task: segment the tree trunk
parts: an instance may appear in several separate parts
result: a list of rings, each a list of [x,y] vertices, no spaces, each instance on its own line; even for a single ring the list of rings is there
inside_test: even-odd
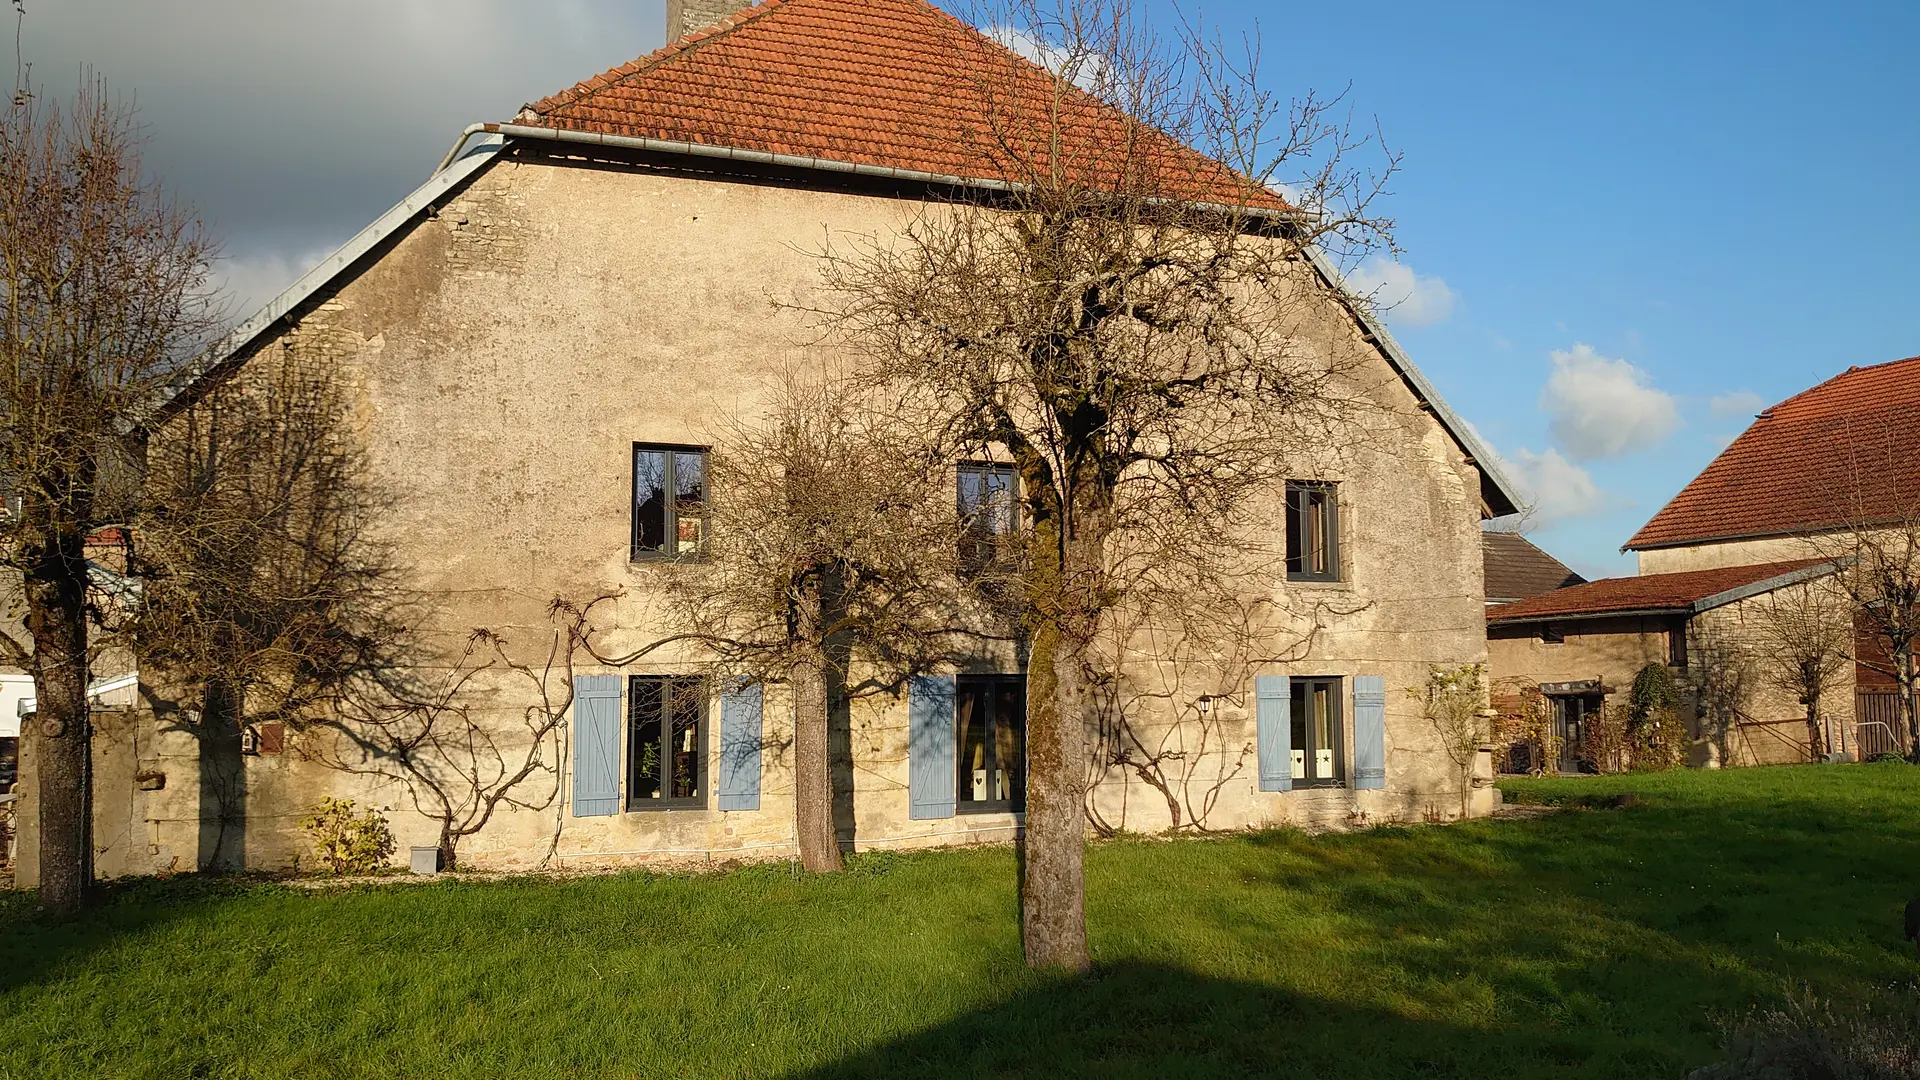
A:
[[[833,823],[833,801],[828,724],[827,656],[820,645],[821,601],[817,586],[804,590],[797,626],[801,640],[797,643],[799,656],[792,671],[791,684],[794,697],[795,736],[795,829],[802,867],[811,872],[836,872],[845,866]]]
[[[1021,886],[1023,947],[1029,967],[1079,972],[1090,967],[1084,915],[1085,786],[1088,763],[1086,724],[1092,641],[1103,565],[1104,535],[1097,527],[1083,527],[1079,536],[1062,537],[1056,520],[1035,521],[1031,641],[1028,671],[1028,769]]]
[[[1911,643],[1893,649],[1897,683],[1900,691],[1899,714],[1905,721],[1909,760],[1920,765],[1920,717],[1916,711],[1916,691]]]
[[[33,672],[37,702],[33,724],[39,819],[39,905],[43,912],[59,915],[75,914],[85,905],[92,881],[91,731],[88,704],[88,632],[85,613],[85,561],[83,537],[76,533],[59,535],[47,544],[24,581],[28,610],[28,628],[34,644]]]
[[[1810,759],[1816,762],[1821,761],[1825,756],[1824,740],[1819,723],[1817,699],[1810,699],[1807,706],[1806,720],[1808,732]]]

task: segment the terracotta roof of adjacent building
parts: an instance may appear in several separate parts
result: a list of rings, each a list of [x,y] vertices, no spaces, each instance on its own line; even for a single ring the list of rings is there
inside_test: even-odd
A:
[[[1059,159],[1085,183],[1110,186],[1119,182],[1123,146],[1133,145],[1133,161],[1150,161],[1148,194],[1279,211],[1290,209],[1281,197],[1043,69],[922,0],[767,0],[656,51],[526,107],[519,123],[565,130],[690,143],[965,178],[1011,181],[1048,161],[1045,116],[1057,96],[1063,116]],[[990,131],[988,118],[1008,120]]]
[[[1562,589],[1517,602],[1488,608],[1487,619],[1490,624],[1630,613],[1692,613],[1826,573],[1831,564],[1828,560],[1813,559],[1685,572],[1605,579]]]
[[[1521,600],[1566,587],[1582,584],[1588,581],[1516,532],[1482,532],[1485,594],[1488,601],[1497,603]]]
[[[1628,542],[1627,549],[1656,548],[1723,539],[1804,533],[1905,519],[1920,510],[1920,356],[1845,372],[1767,410]]]

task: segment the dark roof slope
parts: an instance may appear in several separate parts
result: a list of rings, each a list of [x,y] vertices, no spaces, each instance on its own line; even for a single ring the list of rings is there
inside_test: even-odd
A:
[[[1753,424],[1628,542],[1627,549],[1657,548],[1712,540],[1809,532],[1903,519],[1920,509],[1920,356],[1870,367],[1851,369],[1760,414]]]
[[[1486,599],[1491,602],[1508,602],[1534,597],[1554,590],[1585,583],[1585,579],[1517,533],[1482,532]]]
[[[1554,591],[1522,601],[1488,608],[1487,621],[1492,624],[1629,613],[1661,613],[1690,614],[1830,572],[1831,562],[1812,559],[1766,564],[1601,580]]]
[[[1143,173],[1156,188],[1147,194],[1281,212],[1291,209],[1280,197],[1222,164],[1151,128],[977,32],[924,0],[765,0],[708,28],[526,107],[521,123],[557,129],[700,144],[955,177],[1011,181],[1049,161],[1044,118],[1057,101],[1062,114],[1059,160],[1083,182],[1110,187],[1124,172],[1122,161],[1152,163],[1153,168],[1129,172],[1135,184]],[[989,116],[1005,121],[987,131]]]

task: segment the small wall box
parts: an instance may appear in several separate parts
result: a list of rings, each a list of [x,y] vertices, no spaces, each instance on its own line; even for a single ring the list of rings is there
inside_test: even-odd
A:
[[[410,848],[410,868],[412,873],[419,875],[434,875],[440,872],[440,849],[436,846],[416,846]]]

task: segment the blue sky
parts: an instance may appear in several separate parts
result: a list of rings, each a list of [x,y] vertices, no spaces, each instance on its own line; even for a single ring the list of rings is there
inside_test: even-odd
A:
[[[1268,83],[1283,92],[1344,89],[1360,120],[1376,117],[1405,162],[1389,204],[1405,254],[1399,268],[1372,266],[1370,279],[1410,297],[1387,317],[1412,356],[1540,496],[1534,539],[1588,575],[1632,572],[1618,547],[1742,428],[1755,410],[1847,368],[1920,354],[1920,208],[1920,81],[1911,74],[1920,3],[1613,3],[1608,5],[1375,2],[1325,11],[1210,0],[1198,15],[1231,35],[1262,21]],[[169,0],[28,0],[23,49],[43,84],[65,91],[84,63],[138,99],[151,141],[148,164],[225,239],[222,274],[240,307],[266,299],[421,182],[466,123],[510,118],[521,105],[653,49],[664,40],[663,0]]]
[[[1348,12],[1365,51],[1332,47],[1339,22],[1314,24],[1303,48],[1288,46],[1265,4],[1211,4],[1204,14],[1230,31],[1260,17],[1274,84],[1352,89],[1348,99],[1362,115],[1376,115],[1405,162],[1390,202],[1406,267],[1422,281],[1411,300],[1387,315],[1396,335],[1461,413],[1537,486],[1544,506],[1531,537],[1587,575],[1633,572],[1618,547],[1750,421],[1752,413],[1843,370],[1920,353],[1920,84],[1912,68],[1920,4],[1446,4],[1385,2]]]

